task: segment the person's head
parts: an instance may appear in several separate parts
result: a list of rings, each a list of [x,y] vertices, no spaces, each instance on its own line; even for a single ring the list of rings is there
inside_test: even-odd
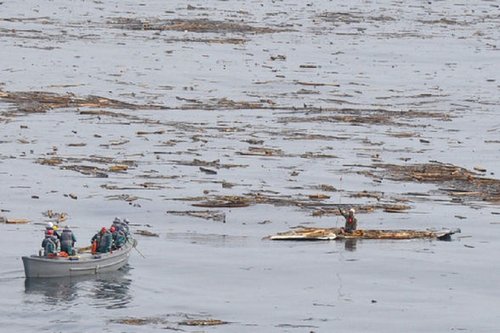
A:
[[[352,207],[349,211],[349,215],[353,216],[355,213],[355,209],[353,208]]]
[[[113,221],[113,223],[120,223],[121,221],[122,220],[118,217],[115,217]]]
[[[113,226],[111,226],[110,231],[112,233],[114,233],[116,230],[117,229]]]
[[[49,229],[48,231],[47,229],[46,235],[48,236],[52,236],[54,233],[55,232],[51,229]]]
[[[106,233],[107,230],[106,227],[102,227],[100,233],[101,231],[101,235],[102,234]]]

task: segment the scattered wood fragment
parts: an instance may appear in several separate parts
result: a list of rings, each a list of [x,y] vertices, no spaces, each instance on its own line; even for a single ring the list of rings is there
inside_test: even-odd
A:
[[[110,172],[123,172],[128,170],[129,166],[127,165],[113,165],[108,168]]]
[[[200,171],[204,172],[204,173],[213,175],[217,174],[217,171],[203,167],[199,167]]]
[[[164,109],[167,107],[155,105],[143,105],[133,104],[99,96],[91,96],[79,97],[71,93],[63,94],[59,94],[50,92],[36,91],[12,92],[0,91],[0,99],[16,105],[16,112],[33,113],[45,112],[51,109],[64,108],[89,107],[102,108],[114,108],[134,110],[143,109]]]
[[[52,221],[59,223],[65,222],[68,218],[68,214],[64,212],[58,213],[59,212],[54,212],[51,210],[47,210],[47,211],[42,213],[43,215]]]
[[[280,149],[267,148],[259,147],[249,147],[248,151],[244,152],[236,152],[240,155],[259,156],[283,156],[283,151]]]
[[[316,200],[319,200],[330,199],[330,196],[325,194],[312,194],[308,196],[310,199]]]
[[[165,133],[165,131],[163,130],[159,130],[157,131],[137,131],[136,134],[140,136],[147,135],[161,135]]]
[[[140,235],[150,237],[159,237],[159,234],[150,231],[144,230],[137,230],[133,233]]]
[[[30,222],[30,220],[29,219],[21,218],[5,218],[1,219],[0,218],[0,222],[3,220],[4,222],[2,223],[11,224],[26,224]]]
[[[474,200],[481,200],[491,202],[496,202],[500,201],[500,179],[485,178],[480,176],[475,172],[450,164],[433,161],[427,164],[407,164],[403,165],[385,164],[374,164],[376,171],[359,171],[358,173],[371,177],[382,177],[398,181],[409,181],[440,184],[447,186],[438,189],[444,192],[455,198]]]
[[[178,324],[180,325],[193,326],[212,326],[228,324],[228,322],[216,319],[190,319],[188,320],[182,321]]]
[[[212,220],[225,223],[226,216],[225,213],[219,210],[215,210],[191,211],[187,210],[189,211],[167,211],[166,213],[175,215],[184,216],[184,215],[211,220]]]
[[[229,21],[218,21],[206,19],[172,19],[168,20],[164,19],[150,19],[146,20],[131,18],[119,17],[110,21],[107,23],[116,28],[131,30],[156,31],[166,31],[170,30],[175,31],[202,33],[240,33],[263,34],[290,31],[289,29],[264,27],[256,27],[241,22]]]
[[[198,203],[191,204],[196,207],[207,207],[220,208],[224,207],[231,208],[238,208],[251,206],[249,200],[244,197],[236,196],[223,196],[216,199],[213,199]]]

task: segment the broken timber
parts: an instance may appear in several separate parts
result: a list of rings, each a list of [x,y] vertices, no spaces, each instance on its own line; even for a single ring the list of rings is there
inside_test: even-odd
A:
[[[460,233],[460,229],[451,230],[447,229],[437,231],[395,230],[356,230],[350,233],[345,232],[338,228],[322,228],[300,227],[295,229],[266,237],[267,239],[274,240],[314,241],[323,240],[359,239],[390,239],[394,240],[413,239],[430,239],[449,240],[454,233]]]

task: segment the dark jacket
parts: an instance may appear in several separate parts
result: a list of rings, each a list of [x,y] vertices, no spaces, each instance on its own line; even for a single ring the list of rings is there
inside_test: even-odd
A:
[[[348,232],[349,232],[353,231],[357,229],[357,220],[354,216],[354,214],[347,213],[343,211],[343,210],[339,208],[339,210],[341,214],[345,219],[346,220],[344,230]]]
[[[112,232],[113,244],[113,248],[117,249],[123,246],[125,243],[127,239],[123,231],[119,230],[118,230],[113,233]]]
[[[73,248],[74,244],[76,241],[76,239],[73,233],[70,229],[66,228],[62,231],[61,238],[61,251],[67,252],[69,255],[73,255]]]
[[[113,242],[112,238],[112,234],[108,231],[107,231],[100,235],[100,240],[98,243],[98,247],[97,251],[101,253],[106,253],[111,251],[112,244]]]
[[[57,238],[49,235],[45,237],[41,245],[44,250],[44,255],[47,256],[50,254],[55,254],[57,251]]]

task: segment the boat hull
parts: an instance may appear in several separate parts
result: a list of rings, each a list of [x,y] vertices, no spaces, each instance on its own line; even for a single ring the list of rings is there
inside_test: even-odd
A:
[[[35,255],[22,257],[26,278],[42,278],[67,277],[102,274],[115,271],[126,265],[132,249],[136,244],[136,240],[129,240],[123,247],[110,253],[99,254],[93,255],[89,253],[84,253],[74,257],[62,257],[50,258]]]

